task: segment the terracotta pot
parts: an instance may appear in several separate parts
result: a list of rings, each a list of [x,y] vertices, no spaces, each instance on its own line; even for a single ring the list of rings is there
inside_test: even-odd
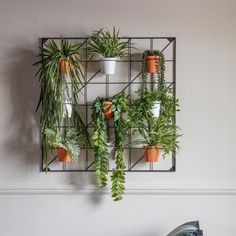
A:
[[[155,146],[146,146],[145,149],[144,154],[144,158],[146,162],[158,162],[160,151],[160,149]]]
[[[66,74],[67,70],[67,66],[68,62],[66,61],[67,60],[62,58],[59,63],[61,73],[64,74]]]
[[[151,74],[155,73],[158,73],[157,63],[157,59],[160,57],[157,56],[146,56],[146,69],[147,73],[153,73]]]
[[[58,148],[56,150],[57,152],[57,156],[59,161],[62,162],[71,162],[71,157],[69,155],[68,151],[66,149],[62,148]]]
[[[106,119],[110,119],[114,117],[114,114],[111,109],[112,105],[112,102],[108,101],[105,101],[104,103],[106,107],[107,108],[103,111]]]

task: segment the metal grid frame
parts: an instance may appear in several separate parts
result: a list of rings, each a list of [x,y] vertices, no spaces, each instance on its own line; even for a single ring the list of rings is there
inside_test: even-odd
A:
[[[91,82],[94,77],[100,73],[101,69],[97,70],[88,80],[87,75],[88,63],[93,62],[99,62],[99,60],[87,60],[87,50],[85,56],[86,60],[82,60],[85,62],[85,83],[82,83],[82,86],[78,92],[84,88],[84,104],[79,104],[86,107],[85,116],[85,125],[87,129],[91,127],[92,121],[88,123],[88,110],[92,105],[87,102],[88,98],[87,93],[87,86],[90,84],[101,84],[105,86],[105,93],[104,97],[109,97],[109,84],[122,84],[126,85],[121,91],[127,90],[129,95],[131,95],[131,84],[141,84],[141,81],[139,82],[134,81],[141,75],[141,72],[137,74],[133,79],[131,75],[132,67],[132,63],[139,62],[143,62],[140,60],[132,60],[131,47],[132,40],[150,40],[150,50],[159,50],[162,52],[168,48],[173,43],[172,56],[172,60],[165,60],[165,62],[172,62],[172,82],[166,82],[164,83],[170,87],[173,86],[173,96],[176,97],[176,37],[120,37],[120,39],[129,41],[128,60],[122,60],[119,62],[125,62],[129,64],[128,75],[128,82],[111,82],[107,74],[105,82]],[[128,149],[128,164],[124,172],[176,172],[176,153],[175,149],[172,153],[172,167],[169,169],[153,169],[153,163],[146,163],[149,164],[149,169],[139,169],[137,170],[133,168],[143,159],[143,155],[139,158],[132,165],[132,160],[131,155],[132,149],[144,149],[137,147],[127,147],[124,149]],[[95,170],[90,168],[94,165],[94,161],[89,164],[88,157],[88,151],[93,148],[80,148],[85,149],[86,157],[86,165],[84,169],[66,169],[66,163],[62,163],[62,169],[50,169],[50,165],[57,159],[56,155],[48,164],[48,172],[94,172]],[[168,40],[166,46],[161,49],[153,49],[153,41],[158,39]],[[66,37],[63,39],[70,40],[84,40],[80,47],[87,45],[88,37]],[[42,49],[47,40],[51,39],[56,40],[62,39],[61,37],[45,37],[41,39],[41,43]],[[45,172],[43,152],[42,153],[41,166],[40,171]],[[151,89],[153,89],[155,83],[152,76],[149,82]],[[110,125],[110,121],[108,121],[108,141],[109,139],[109,128],[114,128]],[[128,135],[128,140],[131,141],[132,133],[131,135],[131,128]],[[176,116],[174,116],[174,123],[176,123]],[[109,168],[108,172],[112,172],[113,170]],[[61,128],[66,128],[69,126],[64,126]],[[41,148],[43,149],[43,145]]]

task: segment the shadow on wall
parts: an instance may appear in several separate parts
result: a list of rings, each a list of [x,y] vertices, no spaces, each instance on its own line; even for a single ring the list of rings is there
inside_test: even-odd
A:
[[[7,99],[7,105],[6,112],[9,112],[9,118],[5,125],[6,125],[5,129],[7,130],[6,140],[3,147],[8,159],[11,158],[11,162],[18,166],[18,168],[26,166],[32,170],[32,165],[37,165],[39,168],[39,131],[39,116],[35,114],[35,109],[37,102],[39,91],[37,87],[37,83],[34,79],[36,69],[32,65],[36,59],[36,54],[26,48],[14,48],[9,51],[7,57],[11,59],[7,62],[7,66],[4,67],[4,78],[3,85],[9,92],[9,96]]]
[[[4,141],[1,145],[8,165],[10,165],[8,172],[12,170],[15,177],[27,178],[27,173],[38,171],[39,173],[41,160],[41,155],[39,135],[40,125],[40,112],[36,113],[35,112],[39,97],[40,88],[35,75],[37,68],[33,66],[37,59],[37,54],[26,47],[24,48],[10,47],[12,48],[6,50],[7,54],[3,69],[1,72],[2,79],[1,84],[5,91],[8,91],[7,95],[4,100],[6,117],[8,117],[4,123],[5,129],[5,133]],[[69,183],[73,185],[78,189],[82,189],[84,185],[81,183],[86,183],[94,185],[95,178],[94,173],[67,173]],[[98,203],[102,198],[102,194],[97,195],[91,194],[92,197],[91,202]],[[17,173],[14,172],[18,169]]]
[[[101,202],[103,202],[105,200],[104,195],[104,191],[106,191],[106,189],[99,189],[96,184],[95,177],[95,172],[87,172],[85,173],[70,173],[69,177],[70,179],[70,184],[71,184],[77,188],[75,189],[82,190],[89,190],[88,198],[95,207],[96,205],[100,206]],[[91,189],[85,189],[87,184],[87,186],[94,186],[91,192]],[[87,183],[86,185],[82,183]],[[108,191],[110,191],[109,189]],[[110,182],[110,179],[109,180]],[[112,202],[112,199],[111,200]]]

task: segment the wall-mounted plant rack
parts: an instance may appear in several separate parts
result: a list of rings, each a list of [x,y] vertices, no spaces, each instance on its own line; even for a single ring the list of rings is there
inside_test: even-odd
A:
[[[88,59],[85,51],[84,68],[85,80],[80,89],[83,90],[83,97],[81,100],[80,108],[83,115],[86,128],[92,131],[92,122],[90,117],[92,104],[93,100],[98,96],[109,97],[114,94],[123,91],[132,97],[135,96],[135,93],[141,84],[141,76],[142,54],[144,50],[160,50],[165,56],[165,61],[167,78],[165,82],[166,86],[173,88],[173,95],[175,98],[176,88],[176,37],[122,37],[121,39],[135,44],[136,50],[130,47],[128,53],[128,59],[118,61],[118,66],[116,75],[102,75],[100,69],[96,65],[100,62],[97,60],[92,60]],[[159,162],[155,163],[148,163],[143,161],[143,148],[139,147],[127,147],[124,154],[126,161],[126,172],[172,172],[176,171],[176,151],[172,152],[172,155],[167,157]],[[48,163],[48,172],[88,172],[95,171],[92,149],[81,148],[81,153],[79,163],[70,163],[68,164],[57,162],[57,156],[55,155],[50,157]],[[81,50],[86,47],[88,38],[84,37],[67,37],[65,39],[81,43]],[[157,83],[154,77],[152,75],[147,82],[151,89],[153,89]],[[112,139],[111,135],[113,126],[111,121],[108,121],[108,136],[110,141]],[[59,40],[62,38],[53,37],[49,38],[41,38],[42,46],[50,39]],[[44,164],[44,158],[42,155],[41,167],[41,171],[46,171]],[[132,130],[130,130],[127,139],[128,142],[132,140]],[[119,74],[120,67],[119,64],[126,70]],[[67,129],[68,125],[62,125],[60,129]],[[109,171],[112,171],[112,164],[110,164]],[[95,86],[95,89],[91,89],[91,86]],[[103,92],[99,91],[103,89]],[[90,94],[90,90],[93,92]]]

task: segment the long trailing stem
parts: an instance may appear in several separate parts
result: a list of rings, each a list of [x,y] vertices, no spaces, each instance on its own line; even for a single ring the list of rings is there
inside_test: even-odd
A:
[[[104,108],[103,99],[99,98],[97,98],[94,103],[93,106],[93,110],[92,117],[94,121],[93,123],[94,125],[94,131],[92,139],[94,147],[94,157],[96,169],[95,173],[97,185],[100,187],[105,187],[107,184],[108,164],[108,160],[107,133],[107,128],[104,114],[103,112]]]
[[[125,173],[124,171],[126,166],[125,165],[123,154],[124,150],[124,142],[127,136],[128,130],[130,124],[129,124],[128,120],[123,118],[123,113],[127,111],[128,109],[128,105],[129,103],[127,97],[123,94],[125,93],[121,93],[113,97],[112,102],[113,103],[112,110],[114,113],[115,138],[115,161],[116,167],[113,171],[111,178],[112,184],[112,188],[111,190],[113,199],[116,201],[120,200],[124,197],[123,196],[125,189]]]
[[[125,139],[127,136],[128,129],[130,124],[127,120],[122,117],[122,114],[128,110],[128,99],[123,93],[119,93],[111,98],[110,100],[112,103],[112,111],[114,114],[115,138],[115,162],[116,166],[112,174],[111,179],[112,185],[111,190],[113,199],[116,201],[122,199],[125,189],[125,171],[125,165],[123,155],[124,147],[123,147]],[[108,139],[107,134],[107,125],[105,120],[104,111],[106,107],[104,103],[105,99],[98,97],[95,101],[93,105],[93,111],[92,115],[94,127],[94,133],[92,139],[94,147],[94,154],[96,170],[96,181],[99,187],[104,187],[107,185],[108,163],[108,158],[109,154],[107,146]]]

